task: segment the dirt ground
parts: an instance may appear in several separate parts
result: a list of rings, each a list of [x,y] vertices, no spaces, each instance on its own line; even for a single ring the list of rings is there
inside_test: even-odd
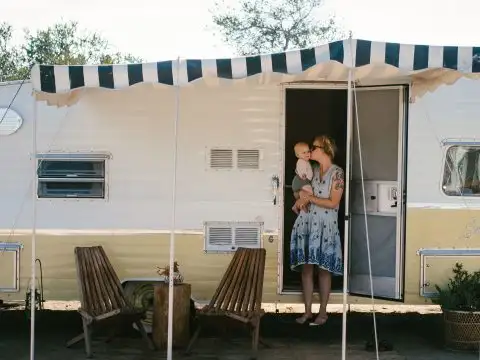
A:
[[[436,307],[421,307],[417,309],[410,307],[378,306],[376,316],[379,339],[388,341],[394,346],[392,351],[380,352],[379,359],[386,360],[444,360],[448,359],[463,360],[480,360],[480,353],[451,352],[443,347],[443,332],[441,315]],[[268,313],[262,321],[262,336],[272,347],[259,349],[259,359],[271,360],[296,359],[341,359],[341,345],[342,323],[341,307],[329,309],[331,313],[327,324],[321,327],[313,327],[297,325],[294,320],[298,314],[287,306],[277,313]],[[37,313],[35,352],[35,360],[74,360],[85,359],[83,342],[70,349],[65,348],[65,342],[81,332],[81,323],[75,305],[46,304],[47,309]],[[247,333],[235,323],[223,321],[211,324],[202,334],[193,352],[189,357],[185,357],[180,350],[175,351],[173,359],[217,359],[236,360],[249,358],[250,339]],[[23,309],[14,308],[0,311],[0,359],[17,360],[29,360],[30,342],[30,323]],[[100,332],[95,339],[93,349],[95,358],[107,360],[136,360],[165,359],[165,351],[149,352],[136,331],[128,327],[120,336],[110,343],[104,341]],[[366,351],[365,346],[366,342],[372,339],[373,327],[372,314],[368,312],[369,307],[351,307],[349,315],[347,328],[348,344],[347,359],[376,359],[375,353]]]

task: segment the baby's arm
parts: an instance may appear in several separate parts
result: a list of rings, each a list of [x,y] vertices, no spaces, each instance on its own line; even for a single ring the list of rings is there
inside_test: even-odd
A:
[[[309,166],[311,168],[310,164],[306,161],[302,159],[298,159],[296,166],[296,172],[299,177],[303,180],[307,179],[308,177],[308,170]]]
[[[310,163],[311,162],[306,162],[306,171],[305,169],[306,174],[306,178],[311,181],[313,178],[313,169]]]

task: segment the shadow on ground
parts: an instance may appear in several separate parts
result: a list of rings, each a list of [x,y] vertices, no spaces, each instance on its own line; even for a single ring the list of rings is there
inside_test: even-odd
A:
[[[327,324],[321,327],[298,326],[294,321],[297,314],[267,314],[262,321],[261,335],[273,346],[271,350],[260,350],[259,359],[289,359],[340,358],[342,326],[342,314],[331,314]],[[403,313],[399,314],[376,314],[378,335],[380,340],[386,340],[393,344],[394,351],[380,353],[380,359],[479,359],[478,354],[449,352],[443,348],[443,331],[441,315],[434,314]],[[36,359],[61,360],[85,359],[82,342],[71,349],[65,349],[65,342],[82,331],[80,317],[76,311],[45,311],[37,312],[36,331]],[[235,322],[223,319],[212,321],[203,332],[190,359],[248,359],[250,343],[249,334]],[[11,310],[0,312],[0,359],[29,359],[30,323],[24,311]],[[140,359],[161,359],[164,355],[162,351],[151,354],[144,350],[144,345],[138,333],[132,328],[126,328],[112,344],[96,340],[93,349],[97,359],[135,360]],[[372,313],[349,313],[348,318],[347,335],[349,347],[361,351],[348,358],[363,359],[375,359],[375,353],[364,351],[365,343],[373,338],[373,326]],[[181,352],[177,352],[175,358],[183,358]],[[332,357],[320,356],[326,355],[329,350]]]

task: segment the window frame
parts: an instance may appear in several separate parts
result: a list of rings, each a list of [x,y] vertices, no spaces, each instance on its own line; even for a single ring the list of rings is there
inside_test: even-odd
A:
[[[109,200],[109,161],[112,157],[110,153],[101,153],[97,152],[87,153],[38,153],[36,156],[36,183],[37,187],[36,192],[36,199],[42,201],[89,201],[87,202],[96,201],[105,202]],[[91,180],[86,182],[99,182],[103,183],[103,196],[98,197],[86,196],[46,196],[41,194],[41,188],[42,178],[39,173],[42,161],[82,161],[103,162],[104,164],[103,171],[104,169],[103,179],[99,180],[79,177],[78,180],[68,180],[66,181],[81,182],[82,179]],[[48,179],[52,179],[52,177],[45,177],[43,182],[48,182]]]
[[[480,201],[480,192],[473,194],[467,194],[463,193],[455,194],[449,194],[445,192],[444,186],[445,175],[450,148],[451,149],[456,147],[461,148],[476,148],[480,152],[480,141],[470,141],[448,140],[443,140],[442,143],[444,150],[442,160],[441,174],[441,178],[439,183],[440,187],[440,191],[444,197],[451,198],[466,198],[470,200],[479,199]]]

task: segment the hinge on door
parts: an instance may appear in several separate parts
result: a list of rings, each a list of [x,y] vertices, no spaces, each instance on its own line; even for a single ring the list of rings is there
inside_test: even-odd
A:
[[[347,221],[351,220],[350,219],[350,218],[349,214],[345,214],[344,220]]]

